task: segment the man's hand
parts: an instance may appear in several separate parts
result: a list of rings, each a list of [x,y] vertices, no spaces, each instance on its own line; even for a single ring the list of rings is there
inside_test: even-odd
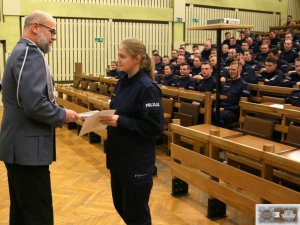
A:
[[[65,122],[68,123],[77,121],[79,118],[78,114],[74,111],[72,110],[66,109],[66,115]]]

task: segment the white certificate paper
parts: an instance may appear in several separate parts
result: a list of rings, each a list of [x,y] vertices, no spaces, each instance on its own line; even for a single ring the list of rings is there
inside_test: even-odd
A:
[[[79,136],[85,135],[86,134],[90,132],[102,130],[106,129],[107,125],[105,125],[100,122],[100,117],[111,117],[114,115],[115,111],[116,110],[104,110],[100,111],[93,111],[85,113],[79,114],[79,116],[85,119],[85,120],[80,131]]]

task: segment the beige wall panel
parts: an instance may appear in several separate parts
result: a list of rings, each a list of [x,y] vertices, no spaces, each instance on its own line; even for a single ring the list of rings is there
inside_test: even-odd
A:
[[[20,15],[21,13],[21,0],[1,0],[2,5],[3,9],[3,14],[6,15]]]
[[[288,15],[292,15],[295,20],[300,20],[300,1],[298,0],[288,0]],[[286,18],[282,18],[281,24],[284,24],[286,22]]]
[[[65,3],[63,2],[74,3],[93,4],[100,4],[117,5],[128,6],[143,7],[162,8],[170,8],[172,0],[153,0],[149,1],[137,0],[72,0],[42,0],[40,1],[51,2],[56,2]],[[8,1],[9,0],[4,0],[4,1]],[[19,0],[14,0],[17,1],[21,1]]]

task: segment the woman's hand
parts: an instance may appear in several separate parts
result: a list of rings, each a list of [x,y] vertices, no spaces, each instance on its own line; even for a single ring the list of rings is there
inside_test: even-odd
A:
[[[117,123],[119,116],[120,115],[114,115],[110,117],[100,117],[100,122],[103,124],[110,126],[117,127]]]

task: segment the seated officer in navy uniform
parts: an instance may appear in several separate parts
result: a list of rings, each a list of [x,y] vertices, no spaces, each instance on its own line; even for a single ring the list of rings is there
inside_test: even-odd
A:
[[[225,34],[225,39],[223,40],[222,45],[226,44],[227,45],[229,46],[230,42],[231,34],[230,32],[225,32],[224,36]]]
[[[256,41],[255,43],[252,38],[248,37],[247,39],[246,37],[246,41],[249,45],[249,50],[253,50],[251,51],[255,54],[258,54],[259,52],[259,46]]]
[[[294,37],[292,33],[290,32],[289,32],[285,34],[285,39],[284,37],[285,42],[287,40],[291,40],[293,43],[292,50],[297,53],[298,51],[299,53],[300,47],[299,43],[297,43],[294,41]],[[281,49],[283,52],[284,48],[284,43],[282,43]]]
[[[260,48],[260,52],[256,55],[256,58],[255,58],[258,62],[263,63],[265,62],[267,57],[268,57],[269,47],[267,44],[262,44]]]
[[[233,61],[229,69],[230,79],[223,85],[221,94],[227,96],[227,98],[222,100],[221,99],[220,116],[220,125],[225,127],[234,122],[237,122],[239,118],[239,113],[240,111],[239,106],[239,102],[241,97],[249,97],[250,95],[248,84],[241,78],[242,66],[238,61]],[[214,108],[213,117],[214,119],[216,116],[216,111]]]
[[[281,83],[284,79],[284,75],[282,71],[278,69],[277,68],[277,61],[273,58],[267,58],[265,64],[265,68],[263,68],[261,73],[257,75],[258,79],[258,82],[264,82],[265,85],[278,86],[280,86]]]
[[[207,62],[203,62],[201,68],[201,77],[203,78],[198,81],[195,81],[195,90],[202,92],[214,92],[216,88],[216,80],[212,75],[213,70],[211,65]]]
[[[172,86],[180,88],[182,88],[194,90],[194,83],[192,77],[190,75],[190,66],[187,64],[183,64],[181,65],[180,66],[180,76],[175,76],[175,78],[172,84]]]
[[[209,57],[211,53],[212,45],[210,40],[207,40],[204,45],[204,48],[201,53],[201,57],[207,60],[209,60]]]
[[[172,63],[173,67],[173,74],[176,75],[180,75],[180,65],[185,64],[186,64],[186,60],[184,55],[178,55],[176,62],[177,63]]]
[[[293,106],[297,106],[300,107],[300,90],[295,90],[293,91],[292,91],[290,95],[287,98],[285,102],[285,103],[290,104]]]
[[[155,65],[155,70],[157,74],[163,74],[163,66],[161,62],[161,57],[157,54],[153,54],[152,57],[153,61]]]
[[[260,47],[262,44],[262,36],[259,34],[255,34],[254,44],[255,42],[259,48],[260,48]]]
[[[228,56],[229,46],[227,44],[223,44],[222,47],[221,62],[221,63],[223,66]]]
[[[236,41],[235,37],[231,37],[230,40],[229,49],[235,49],[237,53],[238,52],[241,52],[241,46],[237,44],[237,39]]]
[[[201,74],[201,72],[202,60],[198,57],[194,57],[193,60],[193,67],[191,69],[191,73],[193,76]]]
[[[241,78],[248,83],[257,83],[257,78],[255,74],[255,72],[252,67],[246,64],[245,61],[244,57],[243,55],[239,55],[237,58],[238,61],[242,66]]]
[[[120,79],[121,73],[118,69],[117,66],[117,61],[112,61],[110,66],[110,70],[107,72],[107,76],[111,77],[115,77],[116,79]]]
[[[295,85],[300,85],[300,58],[297,58],[295,61],[295,67],[296,71],[292,73],[284,79],[280,86],[289,87],[293,87]]]
[[[241,53],[244,54],[244,52],[250,49],[250,47],[247,41],[243,41],[245,42],[242,42],[241,47]]]
[[[241,78],[248,83],[257,83],[258,81],[254,71],[251,66],[247,65],[245,62],[244,56],[241,54],[239,52],[237,56],[236,56],[234,61],[238,61],[242,66]],[[226,74],[223,74],[226,80],[230,79],[229,72],[229,70],[224,73]]]
[[[254,56],[252,51],[250,50],[246,51],[245,50],[244,55],[245,62],[248,66],[252,66],[250,67],[255,71],[260,71],[261,69],[261,65],[258,61],[254,60]]]
[[[223,65],[225,67],[231,66],[230,65],[234,60],[235,56],[236,58],[237,53],[236,49],[232,48],[233,49],[229,49],[228,54],[228,56],[226,60]]]
[[[170,59],[168,55],[164,55],[162,58],[162,65],[164,70],[164,66],[166,65],[170,65]]]
[[[269,50],[268,57],[273,58],[276,60],[277,64],[277,69],[281,70],[283,73],[287,73],[289,71],[293,69],[289,66],[288,62],[281,58],[279,56],[278,50],[275,48],[273,48]]]
[[[209,62],[212,67],[213,70],[212,75],[216,80],[217,74],[217,70],[216,72],[217,68],[216,69],[217,65],[217,56],[215,55],[211,55],[209,58]],[[221,65],[220,72],[221,73],[221,77],[225,77],[223,76],[226,75],[227,71],[227,69]],[[235,51],[234,48],[233,51]]]
[[[174,77],[172,69],[172,66],[168,65],[167,65],[165,66],[164,67],[164,75],[161,79],[158,75],[158,78],[156,79],[157,83],[161,84],[165,86],[171,86],[174,81],[175,78]]]
[[[293,44],[292,40],[285,40],[284,44],[284,48],[281,53],[280,58],[281,58],[285,60],[289,63],[294,63],[296,58],[298,57],[297,53],[292,50]]]
[[[187,61],[190,66],[192,67],[194,66],[193,62],[195,57],[201,58],[201,51],[197,48],[196,47],[193,51],[193,53],[192,53]]]
[[[178,50],[177,49],[173,49],[171,52],[171,55],[170,64],[174,65],[173,66],[177,64]]]
[[[276,33],[273,31],[272,31],[269,33],[270,45],[269,47],[272,48],[280,48],[282,41],[279,37],[277,37]]]

